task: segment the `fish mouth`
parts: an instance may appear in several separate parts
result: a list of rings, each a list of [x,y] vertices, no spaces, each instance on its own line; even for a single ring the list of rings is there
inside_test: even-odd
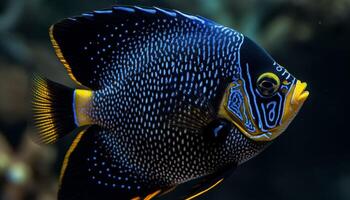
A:
[[[303,103],[305,102],[309,95],[310,94],[309,91],[306,90],[307,86],[307,84],[306,82],[302,82],[299,80],[298,79],[292,96],[291,102],[290,102],[293,107],[300,108]]]
[[[284,131],[295,117],[308,97],[310,93],[306,90],[307,86],[307,82],[302,82],[299,80],[297,80],[291,93],[287,97],[287,102],[285,106],[284,113],[282,119],[282,123],[280,127],[279,127],[277,131],[280,134]]]

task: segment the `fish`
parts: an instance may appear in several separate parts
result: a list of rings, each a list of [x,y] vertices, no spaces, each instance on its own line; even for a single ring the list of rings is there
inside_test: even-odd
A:
[[[182,192],[177,198],[192,200],[220,184],[232,174],[238,166],[259,154],[284,132],[295,117],[308,97],[307,84],[294,77],[286,68],[279,64],[261,47],[242,33],[203,17],[188,14],[175,10],[153,7],[115,6],[108,9],[98,10],[64,19],[50,27],[49,34],[55,53],[66,69],[69,76],[77,84],[77,88],[71,88],[38,75],[33,77],[32,102],[34,123],[38,131],[37,141],[43,144],[53,144],[68,135],[75,137],[64,158],[59,179],[58,199],[130,199],[135,200],[161,198],[174,194],[183,186]]]

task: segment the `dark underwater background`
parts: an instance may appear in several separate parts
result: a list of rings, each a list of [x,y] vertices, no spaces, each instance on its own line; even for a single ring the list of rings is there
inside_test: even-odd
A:
[[[311,95],[298,115],[285,133],[278,138],[266,151],[238,168],[234,174],[221,185],[198,199],[233,200],[340,200],[350,200],[350,138],[348,110],[349,105],[350,29],[350,0],[164,0],[122,1],[100,0],[0,0],[0,200],[18,200],[27,199],[50,200],[56,197],[58,175],[63,158],[72,138],[67,138],[54,146],[39,147],[28,138],[36,132],[32,127],[30,111],[30,77],[33,72],[39,73],[64,84],[74,86],[55,55],[48,37],[48,27],[60,19],[92,10],[104,8],[119,4],[154,6],[177,9],[188,13],[201,15],[238,30],[256,41],[270,52],[273,57],[299,79],[307,82]]]

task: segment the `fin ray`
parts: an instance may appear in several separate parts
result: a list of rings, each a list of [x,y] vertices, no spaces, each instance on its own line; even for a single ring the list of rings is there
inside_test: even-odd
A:
[[[68,134],[76,128],[74,121],[72,105],[73,97],[73,89],[69,88],[36,75],[33,79],[34,83],[33,85],[32,108],[34,116],[34,123],[38,130],[39,134],[37,138],[39,142],[47,144],[51,143],[55,143],[58,139]]]

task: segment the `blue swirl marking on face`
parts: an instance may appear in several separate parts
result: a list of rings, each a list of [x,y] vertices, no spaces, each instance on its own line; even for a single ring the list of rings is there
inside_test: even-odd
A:
[[[260,113],[258,108],[257,99],[254,92],[252,81],[249,68],[249,63],[246,63],[246,70],[248,79],[249,87],[251,94],[253,98],[253,100],[252,100],[254,104],[252,105],[255,106],[255,110],[257,113],[257,117],[258,117],[257,119],[258,125],[261,131],[266,132],[266,131],[263,127],[261,118]],[[253,114],[252,116],[254,116]]]
[[[273,101],[273,102],[268,103],[266,107],[267,107],[267,110],[269,110],[268,115],[268,119],[270,122],[274,120],[276,115],[276,109],[275,111],[277,103]]]
[[[230,94],[228,102],[228,109],[234,114],[241,120],[243,120],[243,117],[240,109],[243,103],[243,97],[240,91],[237,87],[232,87],[230,91]]]
[[[256,131],[255,127],[250,120],[246,120],[245,125],[249,132],[255,132]]]
[[[278,101],[272,101],[266,104],[266,105],[263,103],[261,103],[261,107],[263,115],[264,121],[265,126],[270,129],[271,128],[275,128],[280,121],[281,123],[282,107],[283,101],[283,97],[279,94],[277,94],[278,100],[276,99]]]
[[[237,85],[231,88],[230,91],[230,95],[228,101],[228,107],[229,111],[233,114],[242,122],[249,132],[255,132],[256,130],[255,126],[253,125],[251,121],[247,116],[247,115],[244,103],[244,98],[240,89],[238,89],[242,86],[238,84]]]

